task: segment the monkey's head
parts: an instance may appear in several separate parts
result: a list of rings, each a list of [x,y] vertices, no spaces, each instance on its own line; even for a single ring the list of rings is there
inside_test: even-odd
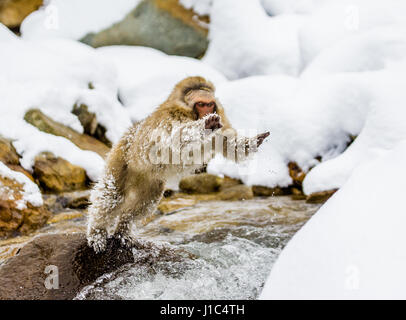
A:
[[[189,92],[185,97],[185,101],[189,107],[191,107],[197,119],[200,119],[204,117],[209,114],[216,113],[217,107],[216,100],[213,93],[208,91],[199,89],[200,90],[194,90]]]
[[[188,77],[177,84],[174,89],[170,96],[170,100],[180,101],[193,111],[193,113],[195,120],[200,119],[209,114],[214,113],[218,113],[220,106],[219,108],[218,102],[215,97],[215,88],[213,84],[205,79],[201,77]]]

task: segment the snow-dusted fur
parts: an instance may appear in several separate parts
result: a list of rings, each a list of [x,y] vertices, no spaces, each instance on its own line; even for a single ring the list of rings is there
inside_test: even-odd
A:
[[[250,139],[236,136],[236,131],[232,129],[219,102],[217,100],[216,115],[211,114],[199,120],[187,96],[190,92],[196,90],[204,90],[212,93],[214,98],[214,86],[204,78],[198,77],[190,77],[177,84],[168,99],[147,118],[131,127],[109,153],[103,175],[92,190],[87,235],[89,244],[97,252],[104,251],[108,236],[119,237],[124,245],[132,243],[131,228],[134,220],[144,217],[154,211],[162,197],[166,182],[170,177],[187,173],[192,173],[206,163],[214,156],[215,150],[210,149],[209,153],[203,152],[198,159],[188,156],[196,149],[201,150],[203,146],[211,146],[215,137],[221,137],[220,141],[227,137],[226,146],[231,141],[230,137],[237,138],[233,144],[233,151],[242,150],[246,153],[248,147],[256,143],[255,137]],[[206,120],[211,117],[220,117],[222,126],[221,130],[206,131]],[[178,160],[172,156],[164,158],[165,154],[176,154],[181,155]],[[220,152],[224,153],[225,149],[222,144]]]

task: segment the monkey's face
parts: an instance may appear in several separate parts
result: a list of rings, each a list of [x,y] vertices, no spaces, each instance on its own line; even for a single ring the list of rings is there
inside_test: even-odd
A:
[[[187,103],[194,111],[198,119],[202,118],[209,114],[216,113],[216,100],[213,94],[207,91],[203,90],[195,90],[188,95],[187,99]]]

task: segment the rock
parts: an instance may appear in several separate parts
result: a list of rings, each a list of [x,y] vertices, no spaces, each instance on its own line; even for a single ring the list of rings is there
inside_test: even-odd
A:
[[[33,167],[34,171],[34,178],[38,181],[41,188],[48,192],[61,192],[86,189],[87,184],[87,178],[85,170],[78,166],[74,165],[59,157],[55,157],[52,153],[44,152],[37,156]]]
[[[87,208],[90,204],[90,190],[84,190],[82,191],[78,191],[64,194],[63,197],[65,199],[66,203],[65,207],[67,208],[76,209],[83,209]]]
[[[108,240],[106,252],[97,254],[88,246],[84,233],[75,234],[50,234],[37,237],[23,247],[18,254],[8,259],[0,268],[0,300],[14,300],[73,299],[83,287],[90,284],[105,273],[112,272],[124,264],[131,263],[142,265],[152,265],[159,262],[178,261],[187,258],[194,258],[189,254],[174,250],[167,246],[154,244],[149,242],[139,241],[131,248],[125,248],[120,245],[120,240],[112,238]],[[53,269],[53,276],[58,276],[58,289],[46,288],[45,281],[51,275],[44,272],[50,265]]]
[[[222,184],[222,178],[216,176],[211,174],[205,173],[201,173],[203,174],[199,174],[188,176],[182,179],[179,184],[179,188],[183,191],[187,193],[200,193],[202,194],[215,192],[219,191]]]
[[[306,200],[307,196],[303,194],[302,190],[294,187],[291,188],[291,194],[292,192],[291,198],[294,200]]]
[[[43,0],[2,0],[0,3],[0,22],[10,28],[14,28],[19,27],[23,20],[32,12],[36,10],[43,4]]]
[[[26,204],[25,208],[21,208],[18,203],[23,197],[23,186],[16,181],[0,176],[0,237],[8,237],[16,233],[21,233],[26,234],[35,230],[44,225],[51,214],[44,206],[39,207],[35,207],[28,203]]]
[[[225,175],[222,181],[221,188],[219,189],[223,190],[237,185],[241,185],[242,183],[242,181],[238,179],[236,179],[226,176]]]
[[[105,127],[99,124],[97,120],[96,114],[88,111],[88,106],[84,104],[79,105],[75,104],[73,108],[72,113],[77,116],[84,129],[84,133],[85,133],[93,137],[107,145],[108,147],[112,147],[112,143],[107,139],[106,135],[106,131]]]
[[[297,164],[296,162],[289,162],[288,166],[289,170],[289,174],[293,181],[295,185],[301,186],[304,179],[306,175],[302,170]]]
[[[35,181],[32,175],[26,170],[19,165],[7,164],[7,167],[14,171],[20,172],[24,174],[26,176],[32,181],[35,182]]]
[[[44,194],[43,196],[45,205],[50,211],[54,213],[58,213],[62,211],[66,211],[65,208],[76,209],[83,209],[87,208],[90,204],[90,199],[89,201],[90,194],[90,190],[86,189],[88,190],[83,190],[71,192],[66,192],[58,194]]]
[[[222,190],[219,194],[219,199],[225,201],[230,201],[245,200],[252,199],[254,196],[253,192],[251,187],[244,185],[235,185],[235,186]]]
[[[206,50],[208,45],[207,35],[208,31],[207,24],[209,18],[199,16],[191,10],[186,9],[176,0],[144,0],[120,22],[96,34],[87,34],[81,41],[91,46],[96,47],[111,45],[135,45],[151,47],[162,51],[168,54],[195,57],[202,57]]]
[[[170,198],[166,198],[162,199],[157,209],[163,214],[173,213],[178,210],[186,207],[190,207],[198,203],[198,199],[188,198],[183,198],[179,197],[179,198],[172,199]]]
[[[18,165],[20,164],[19,160],[19,156],[10,141],[0,136],[0,161],[1,161],[6,164]]]
[[[58,136],[61,136],[72,141],[75,145],[84,150],[88,150],[93,151],[99,154],[100,156],[105,157],[109,151],[109,147],[103,143],[92,137],[86,134],[81,134],[70,128],[64,125],[53,120],[47,116],[37,109],[32,109],[27,111],[24,117],[25,121],[26,121],[36,127],[40,130],[44,132]]]
[[[21,167],[19,159],[20,159],[20,157],[17,153],[10,140],[7,139],[0,136],[0,161],[1,161],[8,166],[11,170],[23,173],[25,175],[32,181],[34,182],[34,178],[32,176],[28,171]]]
[[[335,189],[331,190],[319,192],[316,192],[309,195],[306,200],[307,203],[323,203],[327,201],[338,189]]]
[[[194,206],[200,202],[211,201],[232,201],[245,200],[252,199],[254,196],[252,190],[252,188],[241,184],[237,184],[227,188],[221,188],[221,191],[217,192],[207,193],[195,193],[191,194],[181,193],[177,193],[167,198],[163,198],[157,208],[161,214],[172,214],[182,209]]]
[[[277,196],[288,195],[290,192],[288,188],[281,188],[279,187],[271,188],[263,186],[255,185],[252,187],[253,194],[256,196],[262,196],[266,197],[273,196]]]
[[[62,221],[70,220],[74,219],[81,218],[84,216],[83,212],[77,211],[73,212],[65,212],[52,216],[49,220],[48,218],[47,224],[51,224],[58,223]]]

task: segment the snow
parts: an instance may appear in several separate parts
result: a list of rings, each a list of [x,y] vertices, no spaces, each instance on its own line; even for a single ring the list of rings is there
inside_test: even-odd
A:
[[[258,133],[271,130],[270,141],[261,146],[247,175],[246,164],[232,164],[219,157],[209,164],[208,171],[215,174],[226,174],[239,179],[250,185],[287,186],[292,182],[286,168],[289,161],[294,161],[305,171],[310,171],[303,182],[304,192],[307,194],[341,187],[351,175],[352,170],[358,165],[390,149],[405,137],[405,128],[406,114],[402,105],[406,98],[402,85],[405,81],[405,72],[406,36],[404,24],[395,19],[390,24],[386,23],[396,10],[392,9],[388,14],[384,9],[380,22],[372,28],[362,27],[356,32],[349,32],[341,35],[333,44],[320,46],[320,51],[303,69],[299,76],[269,74],[264,76],[252,76],[242,79],[222,83],[218,88],[217,94],[222,102],[231,121],[236,128],[257,129]],[[331,7],[326,5],[315,12],[331,12]],[[346,150],[352,136],[358,139]],[[367,12],[375,12],[376,4],[371,2],[371,8]],[[329,19],[325,17],[326,30],[329,30]],[[232,66],[231,70],[238,70],[243,63],[238,66]],[[360,11],[367,4],[360,1]],[[331,25],[338,23],[332,18]],[[321,156],[321,164],[316,158]]]
[[[0,160],[0,177],[7,178],[13,180],[22,185],[23,188],[22,193],[22,198],[16,201],[17,209],[22,210],[27,207],[27,202],[34,206],[38,207],[43,205],[42,196],[38,186],[33,182],[25,175],[23,173],[14,171],[10,169],[4,164]],[[5,190],[6,187],[0,185],[0,190],[2,195],[7,194],[9,190]],[[9,196],[10,200],[14,199],[13,192]]]
[[[261,0],[261,3],[268,14],[273,16],[283,14],[290,13],[307,14],[311,13],[322,6],[328,4],[332,2],[332,0]]]
[[[30,14],[23,22],[21,26],[21,32],[23,37],[28,39],[52,37],[60,37],[72,39],[80,39],[90,32],[94,33],[102,30],[123,19],[130,11],[136,7],[141,0],[115,0],[113,4],[110,0],[71,0],[67,1],[61,0],[50,0],[40,9]]]
[[[403,245],[406,241],[404,230],[405,223],[403,186],[405,178],[404,164],[406,160],[406,139],[391,150],[367,164],[357,167],[348,181],[308,222],[293,238],[282,252],[272,270],[261,295],[261,299],[406,299],[406,294],[404,288],[406,284],[404,273],[406,266],[406,254]]]
[[[213,0],[182,0],[178,1],[187,9],[191,9],[198,14],[202,16],[211,14],[210,13],[211,7]]]
[[[380,0],[373,1],[367,0],[344,0],[339,2],[333,1],[327,5],[322,6],[315,10],[310,15],[306,15],[305,23],[302,24],[298,34],[301,50],[302,58],[302,62],[304,66],[308,65],[316,56],[326,49],[349,36],[362,33],[379,27],[388,26],[393,26],[400,27],[405,25],[404,14],[406,11],[406,3],[396,0],[392,0],[386,1],[384,6]]]
[[[266,13],[258,0],[245,1],[241,0],[214,0],[210,15],[209,46],[203,61],[211,65],[226,75],[228,79],[236,79],[253,75],[274,74],[280,74],[297,75],[300,67],[300,51],[297,30],[301,20],[297,16],[286,15],[270,18]]]

